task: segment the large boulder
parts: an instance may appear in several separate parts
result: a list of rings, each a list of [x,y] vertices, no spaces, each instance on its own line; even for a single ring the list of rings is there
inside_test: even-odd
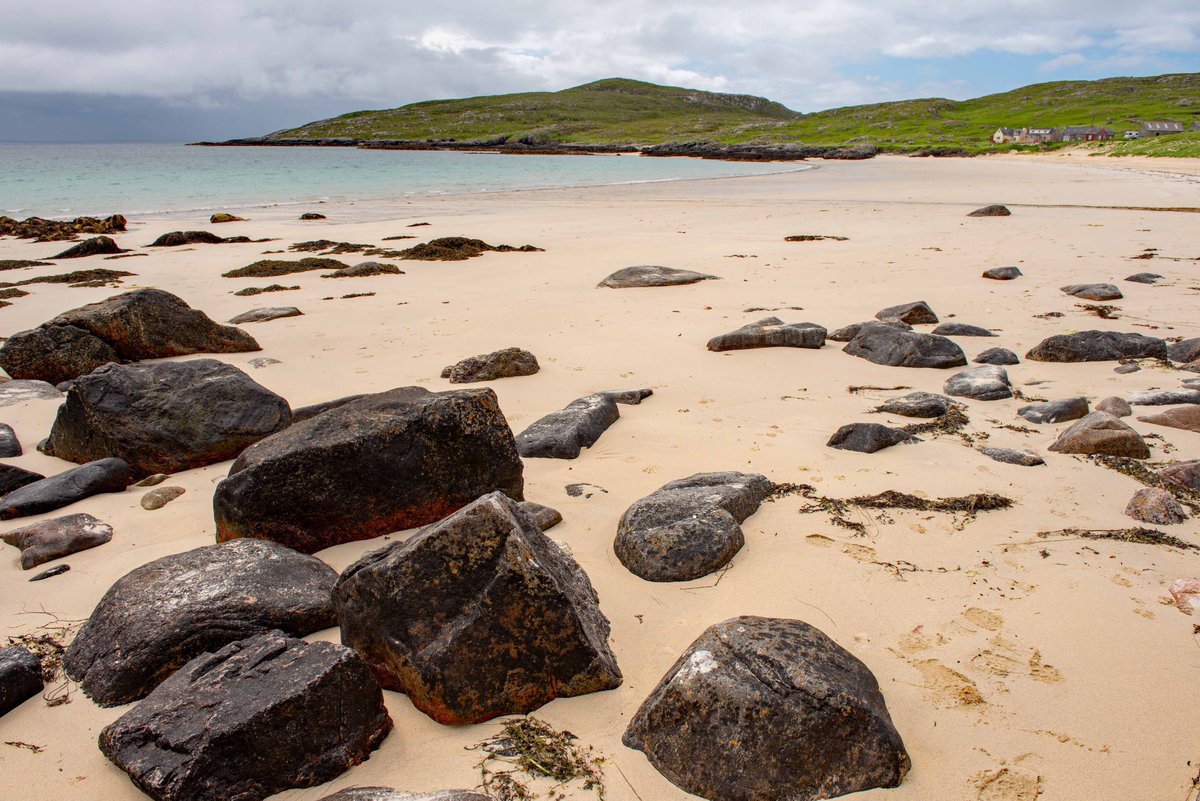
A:
[[[768,317],[753,323],[748,324],[734,331],[714,337],[707,342],[707,349],[714,352],[767,347],[787,347],[817,349],[823,346],[827,332],[825,328],[816,324],[806,322],[786,324],[778,317]]]
[[[44,686],[40,663],[37,657],[24,647],[14,645],[0,648],[0,717],[41,692]]]
[[[668,286],[692,284],[705,280],[716,280],[718,276],[662,266],[640,265],[621,269],[609,275],[598,284],[599,287],[614,288],[635,288]]]
[[[434,522],[488,492],[499,490],[518,500],[522,499],[523,469],[513,437],[492,390],[484,388],[433,393],[419,387],[406,387],[366,396],[324,412],[266,438],[241,454],[215,492],[214,507],[218,541],[249,537],[273,540],[308,554],[344,542],[366,539]]]
[[[104,544],[111,540],[113,532],[112,527],[88,514],[78,513],[33,523],[10,531],[0,536],[4,542],[21,550],[21,568],[27,570],[44,563]]]
[[[85,694],[102,707],[123,704],[143,698],[172,673],[197,656],[245,638],[278,629],[292,636],[301,637],[336,624],[331,595],[338,573],[315,557],[303,555],[276,543],[254,540],[238,540],[162,557],[125,574],[106,592],[65,653],[64,665],[69,676],[80,684]]]
[[[827,443],[827,447],[866,453],[873,453],[900,443],[917,442],[918,438],[900,429],[874,423],[854,423],[842,426],[833,434]]]
[[[125,460],[136,478],[158,473],[172,473],[234,458],[248,446],[290,425],[292,413],[286,400],[258,384],[237,368],[209,358],[189,361],[123,365],[109,364],[72,381],[43,449],[47,454],[78,463],[114,456]]]
[[[952,376],[944,382],[943,390],[948,395],[984,401],[991,401],[1009,398],[1013,395],[1007,373],[1002,367],[993,365],[983,365],[970,368]]]
[[[1168,346],[1168,356],[1171,361],[1182,363],[1189,363],[1200,360],[1200,338],[1193,338],[1183,340],[1179,342],[1173,343]]]
[[[844,348],[844,352],[885,366],[947,368],[967,365],[966,357],[961,348],[951,340],[940,336],[903,330],[881,323],[867,323],[862,325],[857,334]]]
[[[628,747],[643,751],[656,769],[682,790],[715,801],[757,801],[761,799],[814,801],[875,788],[898,786],[910,767],[910,759],[890,717],[879,684],[867,666],[820,631],[802,621],[744,616],[731,619],[708,628],[671,667],[631,720],[622,740]]]
[[[1027,421],[1039,424],[1063,422],[1082,418],[1089,413],[1089,405],[1086,397],[1074,397],[1052,401],[1036,402],[1019,408],[1016,413]]]
[[[10,519],[53,511],[93,495],[103,493],[122,492],[130,483],[130,468],[123,460],[115,458],[103,458],[56,475],[26,484],[6,494],[0,501],[0,520]]]
[[[879,320],[896,320],[910,325],[925,324],[936,324],[940,320],[926,301],[917,301],[884,308],[874,316]]]
[[[0,458],[9,458],[23,455],[23,448],[17,435],[10,425],[4,423],[0,423]]]
[[[739,524],[755,512],[772,491],[774,485],[764,475],[731,472],[698,474],[669,483],[630,506],[619,521],[614,546],[615,553],[625,567],[647,581],[687,581],[707,575],[727,564],[745,543],[744,536]]]
[[[617,403],[636,405],[653,392],[649,389],[622,392],[602,392],[580,398],[567,405],[564,409],[553,412],[532,423],[516,437],[516,445],[521,457],[576,459],[583,448],[590,448],[608,428],[620,418]]]
[[[931,333],[935,335],[944,336],[977,337],[994,337],[998,335],[986,328],[965,323],[957,322],[946,322],[937,326]]]
[[[1027,359],[1046,362],[1082,362],[1145,358],[1167,358],[1167,348],[1164,340],[1135,333],[1125,333],[1095,330],[1088,330],[1070,334],[1054,335],[1044,340],[1026,354]]]
[[[1099,411],[1092,411],[1069,428],[1048,448],[1052,451],[1072,454],[1105,455],[1145,459],[1150,457],[1150,449],[1138,432],[1113,415]]]
[[[198,656],[157,687],[149,696],[100,732],[99,745],[104,755],[125,772],[142,791],[157,801],[258,801],[283,790],[316,786],[332,779],[369,757],[393,727],[379,687],[361,658],[350,649],[328,642],[309,643],[272,632],[230,644],[214,653]]]
[[[1061,287],[1061,291],[1068,295],[1083,299],[1097,301],[1106,301],[1120,299],[1124,297],[1119,288],[1112,284],[1106,283],[1093,283],[1091,284],[1074,284]]]
[[[1200,406],[1194,405],[1173,408],[1153,415],[1138,416],[1139,421],[1195,432],[1200,432]]]
[[[440,723],[470,725],[503,715],[527,713],[557,697],[574,696],[616,688],[623,679],[608,644],[610,627],[588,578],[572,558],[546,537],[513,500],[498,492],[488,494],[412,537],[369,554],[342,572],[333,597],[344,643],[361,653],[383,687],[407,693],[415,706]]]
[[[515,346],[490,353],[466,358],[443,369],[441,376],[456,384],[496,380],[500,378],[526,376],[536,374],[541,369],[535,354]]]
[[[33,330],[12,336],[0,349],[0,365],[14,378],[44,380],[55,384],[88,372],[109,361],[128,361],[205,353],[230,353],[262,350],[257,342],[239,329],[216,324],[202,312],[192,309],[179,297],[159,289],[139,289],[62,313]]]

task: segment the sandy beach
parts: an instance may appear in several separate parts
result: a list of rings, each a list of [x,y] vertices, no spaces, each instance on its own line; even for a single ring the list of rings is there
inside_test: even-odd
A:
[[[625,683],[617,690],[552,701],[534,714],[603,753],[609,801],[691,799],[620,740],[631,716],[671,664],[707,626],[740,614],[795,618],[821,629],[871,668],[913,761],[900,788],[862,792],[862,799],[1022,801],[1186,799],[1197,775],[1200,638],[1166,592],[1173,580],[1200,576],[1197,554],[1161,546],[1038,534],[1070,528],[1109,530],[1140,525],[1122,513],[1138,482],[1083,458],[1047,451],[1069,423],[1036,425],[1016,417],[1022,400],[965,401],[975,448],[951,434],[866,455],[825,447],[831,433],[849,422],[911,423],[870,410],[913,389],[939,393],[953,370],[888,368],[842,353],[842,344],[709,353],[707,339],[770,315],[835,328],[872,318],[883,307],[925,299],[942,319],[992,328],[997,338],[955,338],[969,358],[994,345],[1022,354],[1051,334],[1100,329],[1188,339],[1200,335],[1196,312],[1199,214],[1151,208],[1200,207],[1200,167],[1193,162],[1052,155],[951,159],[884,157],[768,176],[248,210],[247,221],[210,227],[206,214],[132,220],[117,242],[149,255],[106,262],[96,256],[4,274],[5,281],[101,266],[135,272],[121,286],[166,288],[219,322],[261,306],[297,306],[304,316],[245,325],[263,352],[217,356],[297,406],[411,384],[444,391],[441,369],[465,357],[516,345],[537,354],[540,373],[490,382],[514,433],[576,398],[601,390],[654,389],[576,460],[525,459],[525,495],[564,515],[548,535],[566,543],[595,586]],[[796,494],[766,504],[743,524],[747,543],[726,571],[691,582],[650,584],[627,571],[612,552],[617,521],[630,504],[675,478],[724,470],[755,472],[838,499],[896,490],[931,498],[998,492],[1016,505],[970,518],[931,512],[857,510],[865,536],[838,526]],[[112,542],[65,558],[71,572],[33,584],[8,545],[0,562],[0,637],[16,636],[57,621],[82,621],[117,578],[148,561],[214,542],[212,494],[229,462],[175,474],[186,494],[156,512],[140,507],[141,488],[92,497],[63,511],[1,523],[0,531],[70,512],[85,511],[113,525]],[[67,703],[51,707],[37,697],[0,719],[0,770],[8,799],[136,799],[145,797],[96,747],[98,733],[128,708],[99,708],[73,687]],[[325,786],[282,793],[278,799],[314,801],[344,786],[384,785],[411,792],[477,786],[477,743],[497,731],[497,722],[461,727],[437,725],[398,693],[384,692],[396,728],[371,758]],[[313,271],[270,279],[224,279],[221,274],[296,242],[318,239],[375,244],[396,235],[476,237],[492,244],[537,245],[541,253],[490,253],[462,262],[396,262],[405,274],[329,281]],[[1139,372],[1117,375],[1114,362],[1059,364],[1023,360],[1007,370],[1014,386],[1030,398],[1104,397],[1178,386],[1190,374],[1147,362]],[[36,284],[0,313],[0,335],[8,336],[119,290]],[[74,466],[36,451],[61,402],[38,399],[0,408],[26,449],[9,463],[50,475]],[[691,286],[614,290],[595,286],[617,268],[661,264],[720,276]],[[1127,422],[1150,439],[1154,463],[1200,457],[1200,434],[1136,421],[1160,408],[1137,407]],[[1119,319],[1097,319],[1058,288],[1093,281],[1120,286]],[[273,241],[145,250],[157,236],[173,230],[206,230]],[[1045,456],[1044,467],[1004,465],[979,453],[980,446],[1027,448]],[[47,258],[65,246],[0,238],[0,259]],[[384,541],[370,540],[324,549],[318,556],[339,571]],[[301,286],[300,290],[239,298],[232,291],[272,283]],[[1156,528],[1199,546],[1196,520]],[[990,202],[1009,205],[1010,218],[968,218],[967,213]],[[1013,264],[1024,274],[1016,281],[984,281],[981,271]],[[1152,286],[1122,280],[1146,269],[1166,277]],[[784,242],[798,233],[846,237],[845,241]],[[299,222],[306,209],[327,215],[324,221]],[[591,489],[573,497],[564,488],[581,482]],[[310,637],[338,642],[337,628]],[[1131,260],[1153,247],[1156,259]]]

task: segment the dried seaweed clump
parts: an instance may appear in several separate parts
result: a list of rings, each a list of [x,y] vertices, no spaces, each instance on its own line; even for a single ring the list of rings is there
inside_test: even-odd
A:
[[[800,235],[790,235],[785,237],[785,242],[802,242],[827,240],[836,241],[847,241],[848,237],[832,235],[822,235],[802,234]]]
[[[55,618],[52,622],[30,632],[13,637],[9,637],[6,644],[20,646],[28,650],[39,660],[43,681],[48,689],[42,693],[48,706],[57,706],[70,702],[70,685],[64,673],[62,661],[66,648],[74,633],[82,621],[66,621]]]
[[[1200,515],[1200,492],[1177,484],[1161,476],[1157,471],[1169,463],[1148,463],[1127,457],[1104,455],[1091,455],[1085,458],[1099,465],[1126,475],[1146,486],[1162,489],[1172,493],[1181,505],[1185,506],[1193,515]]]
[[[818,495],[811,485],[796,485],[794,490],[812,502],[800,508],[799,513],[804,514],[822,511],[828,514],[833,524],[861,535],[867,534],[866,525],[850,516],[867,508],[885,512],[871,522],[880,523],[893,522],[885,513],[889,510],[904,510],[948,513],[955,516],[954,527],[959,530],[974,519],[979,512],[1007,509],[1014,505],[1014,501],[1008,497],[993,493],[975,493],[971,495],[943,498],[933,500],[894,490],[889,490],[873,495],[839,499]]]
[[[526,717],[507,721],[499,733],[475,745],[474,749],[483,751],[485,755],[479,766],[481,773],[480,789],[501,801],[527,801],[541,797],[530,782],[551,782],[547,796],[554,801],[566,798],[563,788],[578,781],[584,790],[593,791],[600,800],[606,798],[602,767],[604,759],[594,753],[591,747],[578,745],[576,736],[568,731],[559,731],[539,719]],[[500,768],[497,762],[511,767]]]
[[[909,424],[901,426],[901,430],[914,435],[930,435],[935,438],[945,435],[958,436],[966,445],[973,445],[979,439],[987,439],[988,435],[984,432],[969,434],[964,432],[970,421],[961,405],[955,403],[945,414],[926,422]]]
[[[96,286],[102,286],[112,282],[120,282],[121,278],[137,275],[132,272],[99,268],[74,271],[69,273],[25,279],[21,281],[8,283],[0,283],[0,287],[12,287],[36,284],[67,284],[73,287]]]
[[[294,252],[322,252],[322,255],[332,255],[348,253],[358,253],[375,247],[369,244],[358,244],[346,242],[337,242],[325,239],[295,243],[287,249]]]
[[[1059,538],[1078,538],[1096,540],[1113,540],[1131,543],[1166,546],[1186,551],[1200,551],[1200,546],[1185,541],[1154,529],[1137,527],[1122,529],[1090,529],[1068,528],[1059,530],[1038,532],[1037,536],[1042,539]]]
[[[463,260],[477,256],[485,252],[542,252],[543,249],[530,245],[517,246],[501,245],[494,246],[480,240],[463,237],[443,237],[396,252],[399,259],[412,260],[445,261]]]
[[[4,271],[17,269],[21,269],[38,266],[52,266],[51,262],[22,259],[0,259],[0,271]]]
[[[294,286],[286,286],[278,284],[272,284],[265,287],[249,287],[231,293],[236,296],[253,296],[265,293],[285,291],[292,291],[301,289],[298,285]]]
[[[222,277],[232,278],[253,277],[273,277],[301,272],[321,270],[335,270],[345,268],[349,265],[335,259],[327,258],[314,258],[310,257],[295,261],[270,259],[257,261],[245,267],[223,273]]]

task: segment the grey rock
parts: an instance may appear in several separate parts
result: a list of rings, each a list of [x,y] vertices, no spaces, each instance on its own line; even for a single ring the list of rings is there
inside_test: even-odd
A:
[[[29,582],[35,582],[40,581],[60,575],[69,571],[71,567],[67,564],[61,564],[40,572],[29,578]]]
[[[683,654],[639,708],[623,736],[624,745],[644,752],[654,767],[683,791],[716,801],[750,801],[754,799],[813,801],[874,788],[898,786],[910,767],[909,756],[893,724],[877,682],[868,667],[820,631],[801,621],[741,616],[710,627]]]
[[[249,360],[248,364],[256,369],[260,369],[282,363],[281,360],[268,357],[260,357]]]
[[[931,333],[935,335],[946,336],[981,337],[995,337],[996,334],[985,328],[968,324],[956,322],[945,322],[935,328]]]
[[[689,581],[709,574],[726,565],[744,545],[744,536],[739,524],[755,512],[772,491],[773,485],[764,475],[732,472],[698,474],[669,483],[630,506],[619,521],[614,546],[615,553],[625,567],[647,581]]]
[[[493,797],[466,790],[445,790],[426,793],[410,793],[383,787],[356,787],[342,790],[332,795],[326,796],[318,801],[494,801]]]
[[[911,325],[924,324],[938,324],[938,317],[926,301],[918,301],[889,307],[878,312],[875,316],[877,320],[897,320]]]
[[[1095,405],[1095,410],[1109,413],[1117,417],[1126,417],[1132,415],[1132,409],[1129,403],[1123,398],[1114,396],[1110,396],[1103,399]]]
[[[620,418],[617,403],[638,404],[643,396],[639,390],[629,397],[636,398],[633,402],[622,393],[602,392],[580,398],[567,405],[564,409],[550,413],[531,424],[516,437],[516,445],[521,457],[572,459],[579,457],[582,448],[590,448],[609,427]]]
[[[394,265],[377,261],[364,261],[351,266],[341,268],[330,273],[321,275],[325,278],[342,278],[365,277],[380,275],[401,275],[406,273]]]
[[[357,394],[294,409],[292,418],[293,424],[304,421],[323,413],[340,407],[368,396],[364,394]]]
[[[541,369],[535,354],[515,346],[490,353],[467,358],[443,369],[441,376],[456,384],[495,380],[501,378],[526,376],[536,374]]]
[[[498,492],[484,496],[410,538],[366,555],[343,572],[333,594],[343,642],[362,654],[383,687],[407,693],[415,706],[438,722],[455,725],[477,723],[502,715],[527,713],[554,699],[613,689],[621,684],[622,677],[608,643],[610,627],[586,573],[562,550],[549,540],[510,498]]]
[[[912,326],[898,320],[883,320],[879,321],[870,321],[855,323],[836,330],[827,335],[826,339],[830,341],[844,342],[848,342],[855,338],[859,333],[864,325],[871,324],[882,324],[905,331],[913,331]]]
[[[1062,453],[1107,455],[1146,459],[1151,456],[1149,447],[1136,431],[1113,415],[1100,411],[1094,411],[1079,420],[1062,434],[1048,449]]]
[[[905,331],[880,323],[867,323],[862,326],[857,334],[843,349],[845,353],[879,364],[903,367],[930,367],[942,369],[966,365],[966,358],[961,348],[949,339],[928,334]]]
[[[1142,369],[1139,365],[1130,363],[1132,364],[1124,364],[1120,365],[1113,370],[1114,373],[1121,374],[1129,374],[1138,372]]]
[[[106,458],[94,461],[53,476],[32,482],[13,490],[0,499],[0,520],[50,512],[96,494],[124,491],[130,482],[130,468],[122,459]]]
[[[258,801],[286,789],[316,786],[332,779],[369,757],[390,731],[392,723],[383,704],[382,693],[360,656],[351,650],[329,642],[309,643],[273,632],[230,644],[214,653],[198,656],[157,687],[148,697],[104,729],[99,738],[100,750],[155,801]]]
[[[20,549],[22,569],[27,570],[44,563],[107,543],[112,539],[113,531],[112,527],[90,515],[79,513],[41,521],[9,531],[0,536],[3,541]]]
[[[0,464],[0,498],[18,488],[45,479],[44,475],[9,464]]]
[[[1164,276],[1157,274],[1146,272],[1141,272],[1126,277],[1125,280],[1129,282],[1144,284],[1153,284],[1162,279]]]
[[[1181,487],[1192,490],[1200,490],[1200,460],[1191,460],[1167,466],[1158,471],[1161,477]]]
[[[633,288],[669,286],[690,284],[705,280],[716,280],[718,276],[661,266],[642,265],[624,268],[613,273],[600,282],[599,287],[616,288]]]
[[[62,393],[53,385],[41,380],[25,380],[17,379],[0,384],[0,406],[7,406],[34,400],[62,400]]]
[[[967,217],[999,217],[1010,216],[1011,212],[1005,205],[993,204],[975,210],[969,213]]]
[[[982,448],[981,453],[998,462],[1027,467],[1045,465],[1044,459],[1039,455],[1029,450],[1005,448]]]
[[[976,356],[972,361],[979,364],[988,364],[1000,366],[1006,366],[1019,364],[1020,360],[1016,353],[1006,348],[998,347],[987,349]]]
[[[877,407],[874,411],[884,413],[917,418],[930,418],[939,417],[947,413],[955,404],[953,400],[942,395],[927,392],[917,391],[898,398],[894,398]]]
[[[1016,279],[1022,275],[1020,269],[1014,266],[1008,266],[988,269],[982,273],[982,277],[993,280],[1000,280],[1004,281]]]
[[[1088,414],[1090,410],[1087,400],[1084,396],[1057,400],[1033,403],[1019,408],[1016,413],[1024,419],[1037,424],[1056,423],[1079,419]]]
[[[0,648],[0,716],[4,715],[27,700],[39,694],[44,687],[40,663],[36,656],[24,647],[13,645]]]
[[[1185,378],[1181,380],[1181,384],[1184,388],[1191,389],[1200,389],[1200,378]]]
[[[1200,404],[1200,389],[1193,389],[1185,388],[1176,390],[1158,390],[1138,391],[1130,393],[1128,400],[1131,406],[1153,406],[1187,404]]]
[[[1200,337],[1184,340],[1168,345],[1167,350],[1168,356],[1171,361],[1179,363],[1188,363],[1200,360]]]
[[[814,323],[805,322],[786,324],[778,317],[768,317],[725,334],[714,337],[707,342],[707,349],[714,352],[769,347],[785,347],[817,349],[823,347],[827,332],[825,328]]]
[[[261,307],[244,312],[233,317],[228,322],[232,324],[242,324],[268,321],[283,318],[302,316],[302,312],[297,307]]]
[[[827,447],[854,451],[864,453],[873,453],[900,443],[917,442],[918,438],[899,429],[873,423],[854,423],[840,427],[827,443]]]
[[[1153,487],[1144,487],[1135,492],[1125,509],[1125,514],[1140,522],[1155,525],[1170,525],[1184,522],[1187,517],[1174,495],[1166,490]]]
[[[993,365],[982,365],[982,366],[970,368],[954,375],[945,381],[943,389],[948,395],[963,397],[984,401],[993,401],[1012,397],[1011,385],[1006,371],[1001,367]]]
[[[238,540],[162,557],[137,568],[119,579],[104,595],[65,653],[65,670],[97,704],[108,707],[141,699],[182,665],[206,652],[213,652],[232,642],[278,629],[297,638],[336,624],[331,595],[338,574],[316,557],[303,555],[276,543],[257,540]]]
[[[522,501],[517,504],[534,522],[541,531],[546,531],[562,522],[563,518],[558,510],[530,501]]]
[[[1061,291],[1068,295],[1083,299],[1097,301],[1106,301],[1120,299],[1124,297],[1119,288],[1112,284],[1106,283],[1095,283],[1093,284],[1074,284],[1061,287]]]
[[[42,379],[56,385],[120,358],[112,346],[83,328],[72,325],[51,325],[14,333],[0,349],[0,363],[16,377]]]
[[[186,493],[185,488],[177,486],[166,486],[156,488],[144,494],[140,500],[141,508],[151,511],[159,509]]]
[[[1095,330],[1090,330],[1068,334],[1051,336],[1025,354],[1027,359],[1046,362],[1081,362],[1147,358],[1167,358],[1166,344],[1163,340],[1138,334]]]
[[[16,457],[23,455],[23,449],[19,440],[15,432],[10,425],[4,423],[0,423],[0,458]]]

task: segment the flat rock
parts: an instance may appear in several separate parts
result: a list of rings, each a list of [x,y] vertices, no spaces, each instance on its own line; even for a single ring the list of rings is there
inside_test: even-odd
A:
[[[935,335],[946,336],[981,337],[993,337],[998,336],[993,332],[983,327],[957,322],[945,322],[936,327],[931,333]]]
[[[571,402],[564,409],[553,412],[534,422],[516,437],[516,446],[521,456],[527,458],[548,458],[571,459],[577,458],[583,448],[590,448],[609,427],[619,419],[618,403],[638,403],[650,390],[635,391],[636,401],[631,401],[621,393],[603,392],[583,397]]]
[[[1181,363],[1189,363],[1200,360],[1200,338],[1193,338],[1183,340],[1179,342],[1168,345],[1167,350],[1168,356],[1171,361]]]
[[[1020,360],[1016,353],[1006,348],[998,347],[986,349],[976,356],[972,361],[979,364],[987,364],[1001,366],[1006,366],[1019,364]]]
[[[982,277],[987,279],[1004,281],[1016,279],[1022,275],[1020,269],[1014,266],[1008,266],[1006,267],[999,267],[986,270],[982,273]]]
[[[255,442],[286,428],[293,419],[287,401],[259,384],[237,368],[213,359],[123,365],[109,364],[73,381],[42,451],[59,458],[81,463],[113,455],[127,461],[135,479],[157,473],[172,473],[231,459]]]
[[[326,796],[318,801],[494,801],[493,797],[466,790],[445,790],[426,793],[410,793],[383,787],[356,787],[342,790],[332,795]]]
[[[49,258],[54,260],[80,258],[95,255],[102,255],[123,253],[128,251],[121,249],[111,237],[105,236],[98,236],[84,240]]]
[[[131,777],[135,784],[155,801],[258,801],[283,790],[315,786],[330,780],[369,757],[392,728],[379,687],[361,658],[353,650],[328,642],[309,643],[273,632],[229,644],[215,653],[199,655],[158,686],[149,696],[102,731],[98,742],[104,755]]]
[[[768,317],[740,328],[734,331],[714,337],[707,342],[707,349],[714,352],[769,347],[787,347],[813,349],[820,349],[824,344],[827,332],[825,328],[814,323],[805,322],[786,324],[778,317]]]
[[[526,376],[536,374],[541,369],[535,354],[515,346],[486,354],[469,357],[443,369],[441,376],[456,384],[496,380],[501,378]]]
[[[343,278],[366,277],[381,275],[396,275],[405,274],[397,266],[379,261],[366,261],[342,268],[321,276],[325,278]]]
[[[1137,417],[1139,421],[1196,432],[1200,432],[1200,406],[1194,405],[1188,405],[1167,410],[1157,414]]]
[[[1068,295],[1088,300],[1099,301],[1106,301],[1120,299],[1124,297],[1119,288],[1112,284],[1106,283],[1095,283],[1093,284],[1074,284],[1061,287],[1061,291]]]
[[[0,423],[0,458],[5,458],[21,456],[23,453],[23,449],[18,437],[10,425],[4,423]]]
[[[614,547],[615,553],[625,567],[647,581],[689,581],[709,574],[726,565],[744,545],[744,536],[739,524],[755,512],[772,491],[774,485],[764,475],[732,472],[698,474],[669,483],[630,506],[619,521]]]
[[[622,739],[626,746],[644,752],[653,766],[676,786],[689,793],[717,801],[749,801],[756,798],[813,801],[875,788],[898,786],[911,765],[905,747],[892,722],[877,681],[865,664],[818,630],[801,621],[746,616],[731,619],[708,628],[670,668],[633,717]]]
[[[232,324],[242,324],[269,321],[279,319],[304,315],[297,307],[261,307],[244,312],[233,317],[228,322]]]
[[[477,723],[502,715],[527,713],[554,699],[613,689],[621,684],[621,674],[608,644],[609,628],[589,579],[575,561],[547,538],[510,498],[495,491],[406,540],[368,554],[343,572],[333,594],[343,642],[362,654],[382,686],[408,694],[414,705],[438,722],[455,725]]]
[[[1006,371],[1001,367],[993,365],[984,365],[977,367],[969,368],[952,376],[945,381],[943,389],[947,395],[969,398],[984,401],[993,401],[1012,397],[1011,385]]]
[[[79,513],[41,521],[4,533],[0,537],[4,542],[21,550],[21,568],[27,570],[44,563],[107,543],[112,539],[112,527],[90,515]]]
[[[1106,412],[1117,417],[1126,417],[1132,415],[1132,409],[1129,403],[1123,398],[1115,396],[1111,396],[1103,399],[1095,405],[1095,410]]]
[[[79,682],[86,695],[102,707],[123,704],[143,698],[182,665],[206,652],[213,652],[230,643],[278,629],[298,638],[336,624],[331,595],[338,574],[316,557],[303,555],[276,543],[245,539],[203,547],[154,560],[121,577],[105,594],[66,651],[64,663],[68,676]]]
[[[1031,467],[1045,464],[1044,459],[1039,455],[1031,451],[1023,449],[1001,448],[982,448],[980,452],[992,459],[999,462],[1020,466]]]
[[[27,700],[39,694],[44,687],[40,663],[37,657],[24,647],[13,645],[0,648],[0,716],[4,715]]]
[[[717,280],[718,276],[662,266],[640,265],[625,268],[614,272],[598,284],[599,287],[618,288],[658,287],[691,284],[706,280]]]
[[[563,518],[558,510],[530,501],[522,501],[517,504],[534,522],[541,531],[546,531],[562,522]]]
[[[1162,280],[1164,276],[1158,274],[1147,272],[1142,272],[1127,276],[1124,281],[1143,284],[1153,284],[1160,280]]]
[[[1054,335],[1044,340],[1025,355],[1027,359],[1046,362],[1072,362],[1111,361],[1123,359],[1154,358],[1166,359],[1167,353],[1166,343],[1160,339],[1146,336],[1141,334],[1094,330],[1089,330],[1070,334]]]
[[[884,413],[916,418],[930,418],[939,417],[945,414],[955,405],[954,401],[945,396],[928,392],[916,391],[898,398],[891,399],[877,407],[874,411]]]
[[[854,451],[864,453],[873,453],[900,443],[920,441],[918,438],[902,430],[875,423],[855,423],[841,426],[827,442],[827,447]]]
[[[1100,411],[1094,411],[1079,420],[1062,434],[1048,449],[1062,453],[1106,455],[1145,459],[1150,457],[1150,449],[1140,435],[1132,428],[1113,415]]]
[[[0,498],[18,488],[45,479],[44,475],[9,464],[0,464]]]
[[[1190,404],[1200,404],[1200,389],[1185,388],[1176,390],[1160,390],[1138,391],[1130,393],[1128,401],[1131,406],[1152,406]]]
[[[282,363],[281,360],[269,357],[258,357],[248,361],[248,364],[255,369],[262,369],[273,365]]]
[[[1140,522],[1155,525],[1170,525],[1184,522],[1187,517],[1174,495],[1166,490],[1153,487],[1144,487],[1135,492],[1124,511],[1126,515]]]
[[[936,324],[940,320],[926,301],[918,301],[885,308],[876,313],[875,317],[879,320],[897,320],[911,325],[924,324]]]
[[[882,323],[867,323],[862,326],[857,335],[844,347],[843,352],[882,365],[904,367],[929,367],[942,369],[966,365],[966,358],[961,348],[951,340],[934,335],[901,330]]]
[[[1011,212],[1005,205],[993,204],[975,210],[969,213],[967,217],[997,217],[1010,216]]]
[[[186,493],[185,488],[177,486],[166,486],[156,488],[144,494],[140,500],[141,508],[151,511],[159,509]]]
[[[96,494],[124,491],[130,482],[130,467],[122,459],[106,458],[93,461],[59,474],[26,484],[6,494],[0,501],[0,520],[50,512]]]
[[[864,325],[871,324],[882,324],[905,331],[913,331],[912,326],[898,320],[883,320],[879,321],[870,321],[855,323],[838,329],[827,335],[826,339],[831,341],[844,342],[848,342],[855,338],[859,333]]]
[[[1090,410],[1087,400],[1084,396],[1057,400],[1033,403],[1019,408],[1016,413],[1024,419],[1037,424],[1056,423],[1079,419],[1088,414]]]
[[[420,387],[406,387],[366,396],[323,412],[267,438],[241,454],[215,492],[214,505],[218,542],[246,536],[273,540],[307,553],[345,542],[367,539],[433,522],[489,492],[499,490],[518,500],[522,499],[523,467],[511,432],[493,391],[485,388],[432,393]]]
[[[12,380],[0,384],[0,406],[7,406],[27,402],[31,400],[61,400],[64,394],[52,384],[39,380]]]
[[[1200,460],[1191,460],[1167,466],[1158,471],[1161,477],[1179,486],[1192,490],[1200,490]]]
[[[1129,374],[1141,371],[1141,366],[1131,363],[1129,364],[1124,364],[1120,365],[1113,370],[1114,373],[1119,374]]]

